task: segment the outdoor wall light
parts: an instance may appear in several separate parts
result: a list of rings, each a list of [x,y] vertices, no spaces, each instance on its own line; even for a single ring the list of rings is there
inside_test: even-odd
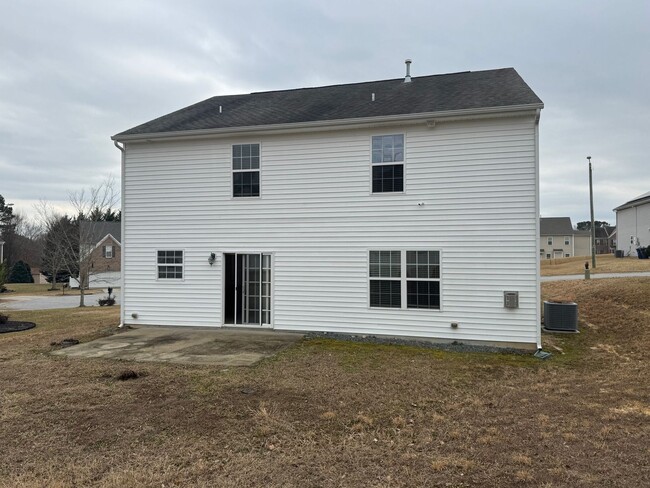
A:
[[[216,259],[216,255],[215,253],[211,253],[208,259],[208,263],[212,266],[215,263]]]

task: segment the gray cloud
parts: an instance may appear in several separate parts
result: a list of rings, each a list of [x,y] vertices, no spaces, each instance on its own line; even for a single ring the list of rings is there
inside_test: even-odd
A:
[[[650,189],[650,180],[643,150],[650,102],[645,86],[650,75],[650,38],[646,24],[650,14],[650,4],[641,0],[616,4],[612,2],[538,2],[503,1],[407,2],[276,1],[272,2],[153,1],[9,2],[3,7],[0,48],[0,193],[21,208],[41,198],[64,204],[67,192],[98,183],[108,174],[119,174],[119,155],[108,138],[112,134],[213,95],[401,77],[404,57],[414,58],[413,75],[419,75],[514,66],[547,105],[542,114],[540,144],[541,209],[544,216],[570,216],[576,221],[588,218],[587,155],[593,156],[597,219],[613,220],[612,208]]]

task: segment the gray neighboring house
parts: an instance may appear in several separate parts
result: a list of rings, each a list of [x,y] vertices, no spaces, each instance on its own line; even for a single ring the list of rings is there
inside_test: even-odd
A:
[[[636,255],[635,249],[641,246],[646,247],[650,245],[650,191],[615,208],[616,216],[617,242],[616,249],[624,251],[626,255]]]
[[[589,231],[585,231],[575,230],[572,225],[570,217],[551,217],[547,218],[540,218],[540,259],[550,259],[565,258],[579,256],[586,256],[590,255],[590,244],[591,240]]]

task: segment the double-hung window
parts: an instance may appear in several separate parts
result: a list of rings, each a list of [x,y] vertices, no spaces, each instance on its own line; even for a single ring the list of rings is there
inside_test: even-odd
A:
[[[113,246],[111,245],[105,245],[107,246],[103,246],[103,257],[108,259],[112,259],[113,257]]]
[[[260,144],[238,144],[232,146],[232,167],[233,197],[258,197],[260,194]]]
[[[157,275],[158,279],[183,279],[183,266],[184,258],[182,250],[157,250]]]
[[[372,193],[395,192],[404,192],[404,134],[397,134],[395,135],[372,136]]]
[[[570,236],[565,236],[564,239],[564,245],[570,245]]]
[[[435,250],[387,250],[383,251],[369,251],[369,271],[370,307],[395,308],[440,309],[440,252]]]
[[[547,245],[553,245],[553,238],[552,236],[548,236],[547,239]]]
[[[407,308],[421,308],[440,309],[440,258],[439,251],[406,251],[407,302]]]
[[[370,251],[369,261],[370,291],[370,307],[376,307],[401,308],[401,251]]]

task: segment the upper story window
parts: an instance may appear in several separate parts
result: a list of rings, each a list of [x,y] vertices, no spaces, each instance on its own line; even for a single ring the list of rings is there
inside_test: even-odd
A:
[[[260,144],[239,144],[232,146],[232,167],[233,197],[258,197],[260,194]]]
[[[113,246],[111,245],[105,245],[107,246],[103,246],[103,257],[109,259],[113,258]]]
[[[372,193],[389,192],[404,192],[404,135],[402,134],[390,135],[372,136]]]
[[[553,238],[552,236],[548,236],[547,239],[547,245],[553,245]]]
[[[183,266],[184,258],[182,250],[159,250],[157,253],[157,275],[158,279],[183,279]]]
[[[565,236],[564,239],[564,244],[566,245],[570,245],[570,236]]]

